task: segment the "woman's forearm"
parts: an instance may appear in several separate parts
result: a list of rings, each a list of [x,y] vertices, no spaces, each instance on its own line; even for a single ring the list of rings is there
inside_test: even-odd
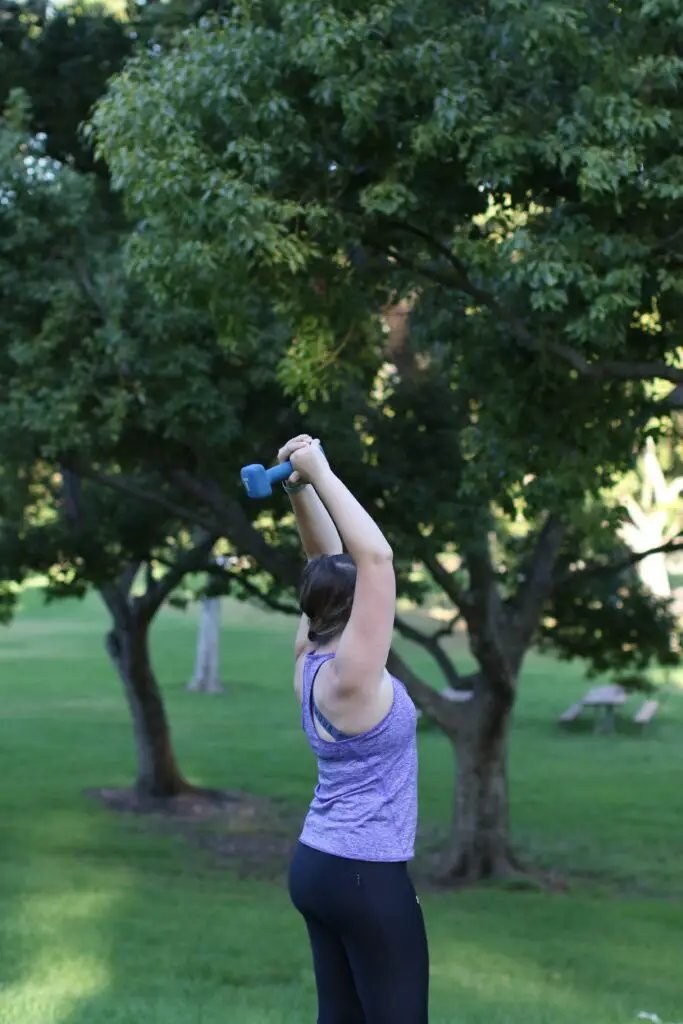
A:
[[[307,485],[302,490],[289,494],[305,553],[309,559],[322,555],[338,554],[343,552],[342,540],[331,516],[312,485]]]
[[[315,487],[319,496],[332,519],[349,553],[358,565],[362,562],[390,559],[392,555],[391,547],[378,526],[344,484],[329,468],[315,478]]]

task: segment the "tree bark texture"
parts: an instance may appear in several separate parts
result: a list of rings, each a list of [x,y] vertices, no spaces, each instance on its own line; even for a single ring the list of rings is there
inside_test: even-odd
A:
[[[480,880],[508,877],[518,872],[519,866],[510,847],[507,749],[512,707],[512,701],[505,698],[498,689],[481,680],[470,700],[461,706],[462,722],[456,733],[450,736],[455,748],[457,764],[454,797],[452,836],[444,867],[444,880],[459,884],[470,884]]]
[[[190,791],[192,787],[184,779],[177,765],[173,749],[170,729],[158,683],[151,664],[148,643],[149,624],[142,617],[133,614],[117,622],[107,636],[106,648],[122,681],[133,720],[137,759],[136,791],[142,796],[157,799],[171,798]]]

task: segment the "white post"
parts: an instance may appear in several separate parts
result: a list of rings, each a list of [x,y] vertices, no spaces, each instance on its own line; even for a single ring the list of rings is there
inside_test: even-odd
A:
[[[199,691],[209,693],[219,693],[223,692],[219,671],[221,608],[221,601],[219,597],[210,598],[204,597],[201,601],[201,611],[197,645],[197,650],[194,674],[187,688],[192,691]]]

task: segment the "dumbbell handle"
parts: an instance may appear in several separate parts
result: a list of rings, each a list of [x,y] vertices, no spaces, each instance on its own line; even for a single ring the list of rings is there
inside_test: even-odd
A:
[[[294,472],[293,467],[291,462],[288,460],[286,461],[266,470],[266,475],[271,484],[275,484],[285,480]]]

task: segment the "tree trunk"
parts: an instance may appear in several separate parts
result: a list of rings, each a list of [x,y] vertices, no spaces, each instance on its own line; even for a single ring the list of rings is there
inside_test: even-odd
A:
[[[485,684],[476,687],[471,699],[463,707],[463,720],[455,736],[450,737],[456,749],[457,766],[454,799],[453,834],[445,865],[444,880],[461,884],[470,884],[480,880],[507,877],[518,873],[519,866],[510,848],[507,764],[507,745],[513,700]]]
[[[158,799],[171,798],[190,791],[192,787],[182,776],[175,759],[169,725],[160,691],[150,660],[148,644],[148,624],[138,615],[131,613],[125,622],[119,620],[107,637],[106,646],[123,684],[133,720],[137,757],[137,769],[136,790],[140,796]]]
[[[187,688],[192,691],[200,691],[208,693],[221,693],[223,689],[219,674],[221,598],[206,598],[202,599],[195,668],[193,676]]]

